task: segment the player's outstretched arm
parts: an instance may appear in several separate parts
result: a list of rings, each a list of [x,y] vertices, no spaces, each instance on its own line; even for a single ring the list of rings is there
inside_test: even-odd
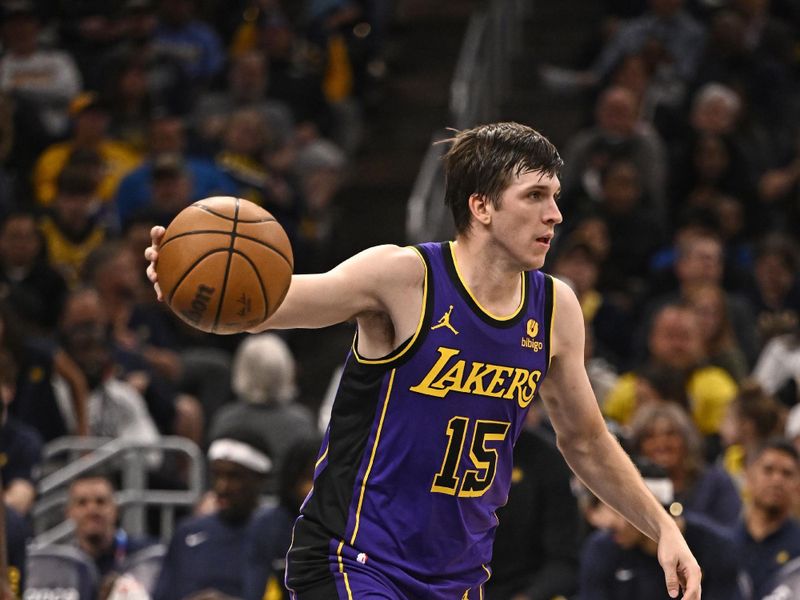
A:
[[[421,308],[421,292],[425,274],[424,265],[413,249],[384,245],[368,249],[352,257],[326,273],[307,275],[294,275],[285,299],[277,311],[264,322],[249,331],[256,332],[269,329],[314,328],[329,326],[367,314],[386,314],[399,332],[415,327]],[[145,250],[145,257],[150,263],[147,274],[154,287],[159,300],[163,299],[156,271],[159,244],[165,232],[164,227],[154,227],[151,232],[152,245]]]
[[[557,436],[558,446],[573,471],[597,496],[652,539],[658,542],[658,558],[664,570],[669,595],[675,599],[682,587],[685,600],[700,600],[700,569],[676,524],[647,489],[633,463],[607,428],[601,414],[584,366],[584,323],[580,306],[572,290],[562,282],[555,281],[556,309],[553,334],[552,359],[548,375],[541,389],[541,394]]]

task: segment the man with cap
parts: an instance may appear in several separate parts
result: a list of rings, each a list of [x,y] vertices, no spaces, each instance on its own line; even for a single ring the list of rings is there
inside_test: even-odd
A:
[[[241,598],[244,571],[246,530],[258,505],[265,475],[270,472],[272,464],[263,440],[234,430],[220,434],[210,445],[208,451],[212,489],[216,503],[216,510],[210,514],[189,519],[178,527],[170,542],[153,595],[153,600],[181,600],[203,591],[211,597],[229,596]]]
[[[664,577],[657,558],[657,546],[616,512],[595,498],[592,497],[589,521],[601,528],[589,537],[583,547],[580,569],[580,592],[577,600],[668,600],[663,581]],[[638,458],[636,463],[648,488],[676,520],[692,552],[703,566],[703,600],[742,600],[747,597],[737,545],[727,531],[702,516],[683,511],[683,507],[675,501],[671,480],[662,468]]]
[[[97,192],[98,199],[106,203],[112,199],[122,177],[140,164],[141,158],[135,151],[126,145],[110,138],[108,134],[109,118],[107,103],[95,92],[90,91],[79,94],[69,104],[69,114],[72,120],[72,137],[64,141],[53,144],[46,148],[39,157],[34,167],[33,178],[34,191],[37,202],[44,206],[50,205],[56,196],[58,176],[68,163],[75,163],[78,156],[93,154],[97,156],[97,167],[100,177]]]

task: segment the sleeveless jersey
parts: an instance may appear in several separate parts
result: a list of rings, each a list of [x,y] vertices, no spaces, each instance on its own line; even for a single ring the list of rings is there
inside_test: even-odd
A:
[[[369,360],[358,355],[356,339],[346,361],[317,466],[313,490],[302,507],[289,554],[287,584],[290,589],[306,586],[326,570],[342,568],[342,548],[358,553],[358,559],[392,566],[420,581],[470,578],[476,587],[488,579],[497,508],[505,504],[511,481],[513,447],[549,363],[553,302],[553,279],[538,271],[522,273],[522,297],[518,309],[509,317],[497,318],[482,308],[461,279],[451,243],[428,243],[415,247],[426,265],[423,308],[416,334],[387,357]]]

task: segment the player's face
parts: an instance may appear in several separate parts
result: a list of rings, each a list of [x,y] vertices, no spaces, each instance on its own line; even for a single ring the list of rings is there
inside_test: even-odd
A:
[[[503,192],[497,207],[491,207],[492,215],[491,227],[496,244],[504,248],[512,260],[520,265],[520,270],[538,269],[543,265],[553,237],[556,225],[562,222],[562,216],[557,203],[561,188],[557,177],[544,174],[540,171],[523,173],[513,178],[510,184]]]

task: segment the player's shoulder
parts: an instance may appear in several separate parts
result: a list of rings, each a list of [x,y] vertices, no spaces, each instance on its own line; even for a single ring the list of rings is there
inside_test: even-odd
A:
[[[582,323],[582,319],[578,319],[582,314],[580,303],[571,285],[566,281],[550,275],[553,281],[553,293],[555,302],[556,326],[561,322],[562,326],[565,322],[571,323],[577,319]],[[568,319],[558,317],[566,316]]]
[[[404,283],[412,283],[421,282],[425,275],[425,263],[420,253],[412,247],[386,244],[372,247],[359,253],[356,258],[363,267],[376,270],[385,278]]]

